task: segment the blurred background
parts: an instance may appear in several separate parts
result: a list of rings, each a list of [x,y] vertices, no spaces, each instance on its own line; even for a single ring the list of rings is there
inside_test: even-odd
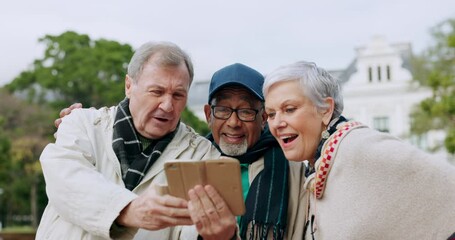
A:
[[[127,65],[135,49],[147,41],[172,41],[191,54],[195,68],[195,81],[191,87],[188,105],[181,119],[203,135],[209,131],[202,115],[202,107],[207,101],[208,83],[213,72],[227,65],[238,62],[248,65],[265,74],[279,66],[301,60],[311,61],[328,70],[342,82],[345,102],[345,116],[358,120],[380,131],[387,132],[450,161],[454,161],[455,145],[455,1],[447,0],[412,0],[281,1],[256,0],[248,1],[154,1],[83,0],[72,2],[52,0],[31,1],[17,0],[0,3],[0,189],[0,234],[15,232],[34,232],[47,202],[44,181],[38,159],[45,145],[54,141],[55,128],[53,122],[61,108],[80,101],[86,107],[97,107],[115,105],[124,98],[124,79]]]

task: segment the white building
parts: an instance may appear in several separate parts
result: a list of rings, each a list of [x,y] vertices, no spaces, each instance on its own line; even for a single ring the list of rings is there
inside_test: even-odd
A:
[[[431,132],[422,136],[413,136],[410,132],[411,120],[410,115],[413,108],[426,98],[431,96],[431,89],[420,86],[417,81],[413,81],[411,61],[412,53],[411,45],[408,43],[389,44],[383,37],[374,37],[367,45],[356,49],[356,57],[352,64],[338,76],[343,83],[343,94],[345,106],[343,113],[347,118],[354,119],[364,123],[371,127],[384,132],[388,132],[393,135],[408,141],[417,146],[425,150],[429,150],[442,145],[444,138],[444,133],[436,131]],[[446,157],[445,150],[439,153]]]
[[[424,150],[428,150],[442,144],[444,137],[444,132],[433,132],[420,137],[410,135],[411,112],[413,107],[431,95],[431,90],[418,85],[417,81],[413,81],[411,65],[412,49],[409,43],[390,44],[382,37],[374,37],[367,45],[356,49],[356,57],[346,69],[329,72],[341,81],[343,87],[344,107],[343,115],[348,118],[357,120],[380,131],[386,132],[408,141]],[[209,80],[200,82],[194,82],[190,91],[188,105],[193,112],[204,121],[203,105],[207,103]],[[442,156],[447,157],[444,150]]]

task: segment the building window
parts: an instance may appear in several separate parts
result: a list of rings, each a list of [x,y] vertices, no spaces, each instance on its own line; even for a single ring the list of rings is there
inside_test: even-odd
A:
[[[368,70],[368,74],[369,82],[372,82],[372,67],[369,67]]]
[[[387,80],[390,81],[391,80],[391,76],[390,67],[388,64],[386,68]]]
[[[373,127],[377,130],[381,132],[388,132],[390,131],[389,126],[389,118],[387,117],[375,117],[373,120]]]
[[[379,66],[377,67],[378,81],[381,81],[381,67]]]
[[[423,150],[428,150],[428,145],[427,134],[423,134],[421,135],[411,135],[410,140],[411,144],[412,144]]]

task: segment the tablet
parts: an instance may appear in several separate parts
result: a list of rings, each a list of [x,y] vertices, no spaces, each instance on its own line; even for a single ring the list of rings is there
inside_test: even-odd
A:
[[[214,187],[227,204],[234,215],[242,215],[245,211],[245,206],[243,196],[239,161],[237,159],[229,158],[222,158],[214,160],[192,161],[170,161],[165,163],[164,168],[168,184],[167,191],[170,195],[189,200],[188,191],[196,185],[210,185]]]

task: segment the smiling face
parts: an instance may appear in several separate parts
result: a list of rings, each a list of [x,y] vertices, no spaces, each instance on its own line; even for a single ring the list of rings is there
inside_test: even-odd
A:
[[[152,139],[158,139],[175,130],[181,114],[185,107],[190,83],[190,78],[187,67],[183,62],[177,66],[160,66],[154,63],[153,55],[146,64],[145,62],[142,72],[136,82],[127,75],[125,86],[126,95],[130,100],[129,106],[135,128],[142,136]]]
[[[265,109],[268,116],[268,122],[271,133],[278,141],[285,154],[287,159],[293,161],[299,161],[308,160],[312,162],[321,138],[321,133],[329,123],[333,110],[332,106],[326,110],[318,110],[311,100],[305,96],[302,89],[297,81],[282,81],[274,84],[270,87],[266,96],[265,105]],[[326,102],[333,106],[333,99],[327,97]]]
[[[232,156],[238,156],[243,154],[259,140],[262,130],[265,125],[265,113],[261,109],[261,102],[247,90],[241,87],[226,87],[215,94],[212,104],[216,106],[220,106],[229,107],[234,109],[245,108],[260,110],[256,116],[255,120],[251,122],[246,122],[242,121],[238,118],[237,114],[233,112],[229,119],[225,120],[215,118],[209,105],[204,106],[205,115],[213,136],[214,140],[225,154]]]

